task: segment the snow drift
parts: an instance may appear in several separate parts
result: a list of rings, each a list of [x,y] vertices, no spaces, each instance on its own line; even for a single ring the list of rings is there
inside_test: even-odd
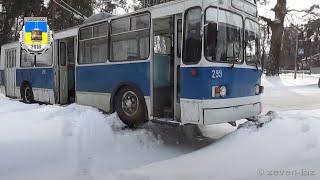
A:
[[[163,141],[150,132],[146,130],[131,130],[123,129],[124,126],[116,115],[107,116],[95,109],[74,104],[66,107],[33,104],[29,105],[25,104],[2,97],[0,99],[0,179],[6,180],[9,179],[28,179],[32,180],[41,179],[91,179],[102,178],[107,174],[119,169],[130,169],[156,161],[167,159],[181,154],[182,151],[163,147]]]
[[[277,116],[272,122],[259,129],[252,128],[237,130],[227,124],[206,127],[206,134],[217,139],[213,142],[181,144],[179,132],[174,128],[167,128],[151,125],[144,129],[129,130],[125,128],[116,115],[106,115],[93,108],[73,104],[68,106],[25,104],[0,96],[0,180],[7,180],[93,180],[124,180],[128,179],[138,180],[142,179],[151,180],[188,180],[199,179],[203,180],[246,179],[320,179],[320,91],[317,86],[317,77],[306,76],[293,81],[293,74],[263,79],[263,84],[266,88],[263,97],[263,102],[265,111],[273,110],[278,111]],[[306,174],[296,174],[302,171]]]
[[[199,179],[203,180],[222,179],[255,179],[259,178],[266,179],[300,179],[304,178],[315,179],[320,179],[320,110],[313,110],[311,111],[292,111],[279,113],[277,118],[272,122],[260,129],[253,128],[247,129],[242,129],[228,136],[213,144],[195,152],[183,156],[158,163],[151,164],[144,167],[128,171],[119,172],[112,177],[115,179],[139,179],[172,180],[181,179],[188,180]],[[302,170],[311,174],[304,174],[297,174]],[[280,172],[293,172],[293,174],[280,174]],[[271,170],[274,174],[270,175]]]

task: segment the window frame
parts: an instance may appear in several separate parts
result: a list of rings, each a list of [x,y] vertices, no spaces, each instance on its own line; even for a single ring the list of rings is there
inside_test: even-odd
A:
[[[182,36],[182,47],[181,56],[182,60],[181,60],[183,64],[188,65],[194,65],[199,64],[203,56],[203,36],[201,36],[201,56],[200,56],[199,60],[190,62],[185,62],[185,49],[186,41],[185,43],[186,33],[186,17],[189,11],[193,9],[200,9],[201,12],[203,12],[203,10],[201,6],[194,6],[189,8],[184,11],[183,19],[182,30],[183,35]],[[203,24],[203,17],[201,13],[200,27],[202,30]],[[201,35],[201,31],[200,34]]]
[[[133,16],[130,16],[130,24],[129,28],[131,28],[128,30],[133,31],[140,31],[149,29],[150,31],[151,27],[151,13],[147,12],[143,13],[140,13],[136,14]],[[134,18],[143,16],[145,15],[149,15],[149,26],[148,28],[144,28],[132,30],[133,29],[132,26],[133,28],[132,19],[134,17]]]
[[[36,61],[35,63],[36,58],[35,60],[35,54],[30,54],[25,50],[21,48],[20,53],[20,67],[24,69],[27,68],[35,68],[35,65]],[[33,65],[31,66],[23,66],[22,60],[23,58],[23,53],[26,53],[32,56],[33,56]]]
[[[258,24],[259,28],[259,31],[261,31],[260,28],[260,23],[256,21],[251,18],[246,17],[244,20],[244,28],[243,35],[244,33],[243,37],[244,35],[243,40],[244,40],[243,44],[244,42],[243,54],[246,64],[250,66],[256,66],[256,64],[260,67],[262,66],[261,57],[261,44],[260,39],[261,41],[261,36],[260,34],[259,41],[259,59],[257,63],[256,63],[256,62],[249,61],[247,60],[246,47],[247,47],[246,42],[245,32],[246,30],[246,21],[249,20],[253,22]]]
[[[207,13],[208,9],[213,8],[220,10],[223,10],[240,16],[242,20],[242,26],[241,31],[242,31],[241,35],[242,41],[240,44],[242,46],[241,51],[242,51],[242,55],[240,56],[241,60],[241,62],[233,62],[223,61],[225,62],[214,60],[215,61],[208,60],[208,59],[205,53],[204,54],[205,59],[209,62],[217,63],[232,64],[244,64],[245,59],[244,50],[245,52],[244,39],[244,33],[245,27],[244,20],[245,18],[240,13],[234,12],[234,11],[223,8],[219,8],[216,6],[209,6],[205,9],[204,14],[204,22],[206,22],[207,17]],[[206,43],[206,35],[204,32],[204,48],[203,48],[205,51]],[[219,22],[217,22],[218,28],[219,26]],[[217,43],[218,45],[218,42]]]
[[[77,60],[77,65],[81,66],[84,65],[89,65],[104,64],[108,62],[109,56],[109,49],[110,31],[110,22],[107,20],[103,20],[105,21],[100,21],[96,23],[87,25],[79,28],[78,39],[78,45]],[[107,50],[106,48],[107,53],[105,58],[103,62],[92,62],[92,61],[89,63],[81,63],[80,60],[81,57],[80,56],[81,53],[80,48],[81,48],[80,45],[81,42],[90,41],[92,41],[98,39],[103,39],[101,38],[106,38]],[[94,27],[98,26],[105,23],[106,25],[107,23],[107,34],[103,36],[99,36],[95,37],[94,34]],[[91,31],[91,38],[81,39],[81,30],[85,29],[89,29],[90,27]],[[91,57],[91,54],[90,55]]]
[[[251,0],[245,0],[243,1],[253,6],[255,6],[256,13],[252,13],[245,11],[242,9],[236,6],[234,0],[231,0],[231,6],[235,9],[245,13],[246,14],[252,16],[258,17],[258,8],[257,4],[253,4],[253,3],[249,1]]]
[[[151,49],[151,32],[152,20],[151,13],[148,11],[143,11],[145,12],[141,12],[134,14],[116,18],[111,20],[109,24],[109,57],[109,62],[114,63],[132,62],[141,61],[146,61],[150,59]],[[148,52],[146,58],[136,59],[128,59],[118,60],[114,60],[111,58],[112,50],[112,36],[117,36],[125,34],[133,33],[137,32],[141,32],[143,31],[148,31]],[[142,16],[144,15],[148,15],[149,17],[149,27],[136,30],[131,30],[132,28],[132,17],[137,17]],[[118,20],[122,19],[123,18],[129,18],[129,28],[126,32],[122,32],[113,34],[112,31],[112,22]],[[139,51],[140,51],[140,49],[136,50]]]
[[[79,42],[82,41],[84,41],[89,40],[93,38],[93,25],[89,25],[87,26],[86,26],[79,28]],[[84,29],[91,29],[91,38],[81,39],[81,30],[83,30]]]

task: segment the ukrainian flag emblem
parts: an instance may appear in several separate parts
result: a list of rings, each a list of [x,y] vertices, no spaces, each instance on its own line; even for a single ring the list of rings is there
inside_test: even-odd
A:
[[[38,54],[43,52],[47,49],[50,48],[52,40],[52,34],[50,30],[47,22],[47,18],[43,17],[28,17],[24,19],[24,27],[20,37],[20,41],[23,48],[24,49],[32,53],[38,53]]]

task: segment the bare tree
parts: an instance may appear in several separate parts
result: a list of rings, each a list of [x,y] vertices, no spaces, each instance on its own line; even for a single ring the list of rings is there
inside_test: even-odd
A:
[[[284,23],[285,17],[287,13],[287,1],[285,0],[277,0],[277,4],[275,6],[272,10],[275,14],[275,20],[272,20],[268,18],[261,16],[261,19],[264,20],[271,29],[272,33],[271,40],[271,44],[270,48],[269,59],[267,69],[268,70],[267,74],[270,75],[278,75],[279,73],[279,69],[280,63],[279,65],[280,60],[280,56],[282,44],[282,38],[284,30]]]
[[[275,6],[272,10],[275,14],[275,18],[276,19],[272,20],[271,19],[266,17],[260,16],[261,19],[266,22],[272,33],[271,40],[268,64],[266,68],[267,68],[267,75],[279,75],[281,48],[282,50],[283,42],[284,24],[286,15],[291,12],[301,12],[305,14],[305,16],[309,15],[313,16],[317,16],[320,17],[318,12],[316,11],[320,9],[319,5],[314,5],[310,8],[305,10],[300,10],[288,9],[287,6],[287,1],[285,0],[277,0],[277,2]],[[261,2],[265,3],[267,1],[265,0],[260,0],[260,4]]]

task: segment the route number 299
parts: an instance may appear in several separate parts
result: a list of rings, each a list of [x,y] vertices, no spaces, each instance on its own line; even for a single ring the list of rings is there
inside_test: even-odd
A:
[[[223,76],[223,71],[221,70],[212,70],[212,79],[221,79]]]

